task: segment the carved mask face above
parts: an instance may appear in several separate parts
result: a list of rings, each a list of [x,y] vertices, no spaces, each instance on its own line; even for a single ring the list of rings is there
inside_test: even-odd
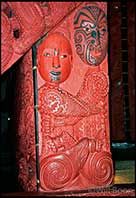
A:
[[[71,71],[72,65],[72,52],[70,43],[66,37],[63,34],[59,33],[52,33],[42,42],[38,49],[38,67],[40,74],[45,81],[52,82],[57,84],[62,82],[66,80],[68,77]]]
[[[92,66],[96,66],[100,64],[104,59],[106,55],[107,51],[107,40],[108,36],[107,27],[107,19],[105,13],[99,7],[93,6],[86,6],[81,9],[76,15],[74,19],[74,40],[76,51],[80,58],[83,62]]]

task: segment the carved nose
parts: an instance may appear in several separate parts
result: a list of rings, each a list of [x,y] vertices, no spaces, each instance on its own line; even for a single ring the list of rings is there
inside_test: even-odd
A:
[[[60,63],[59,58],[58,56],[54,56],[53,59],[53,67],[55,68],[59,68],[60,67]]]
[[[57,69],[58,68],[60,68],[60,65],[53,65],[53,67]]]

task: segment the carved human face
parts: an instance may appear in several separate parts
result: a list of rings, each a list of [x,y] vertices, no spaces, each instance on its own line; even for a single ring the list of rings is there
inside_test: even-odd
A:
[[[79,11],[75,17],[74,22],[74,28],[75,32],[74,33],[74,41],[76,49],[76,51],[80,58],[83,62],[92,66],[96,66],[100,64],[104,59],[106,55],[107,51],[107,39],[108,35],[107,30],[107,19],[105,13],[99,7],[93,6],[88,6],[84,7]]]
[[[66,80],[68,77],[71,71],[72,65],[72,52],[71,48],[70,43],[66,37],[60,33],[53,33],[49,35],[39,47],[38,50],[38,67],[40,74],[45,81],[52,82],[57,84],[62,82]]]

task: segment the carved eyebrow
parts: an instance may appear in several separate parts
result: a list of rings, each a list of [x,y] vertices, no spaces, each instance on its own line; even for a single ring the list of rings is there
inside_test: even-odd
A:
[[[50,48],[46,48],[43,50],[43,54],[48,53],[52,54],[53,56],[54,50]]]
[[[89,21],[84,20],[81,22],[81,26],[84,27],[88,25],[92,26],[91,27],[91,28],[95,28],[96,26],[96,24],[92,23]]]
[[[80,16],[82,16],[82,15],[87,17],[87,18],[91,19],[88,15],[82,12],[80,12],[77,17],[75,21],[74,20],[74,24],[77,24],[79,20]]]

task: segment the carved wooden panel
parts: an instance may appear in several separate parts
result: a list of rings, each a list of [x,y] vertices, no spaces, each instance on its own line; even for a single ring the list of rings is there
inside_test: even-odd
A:
[[[30,50],[23,58],[21,62],[18,66],[16,73],[16,92],[14,104],[16,108],[15,109],[14,119],[15,125],[17,144],[16,148],[17,158],[18,180],[21,187],[26,191],[36,191],[36,164],[35,143],[35,128],[34,117],[34,113],[33,109],[34,109],[33,88],[32,66],[32,54]]]
[[[2,11],[1,15],[2,23],[2,30],[1,28],[2,33],[1,31],[2,35],[1,33],[2,39],[1,47],[2,53],[2,57],[1,62],[3,66],[4,70],[6,66],[11,59],[13,55],[13,45],[14,39],[12,33],[11,24],[6,14]]]
[[[38,67],[37,71],[38,81],[38,120],[39,142],[39,155],[40,181],[37,181],[36,174],[36,168],[34,132],[34,116],[33,111],[34,107],[33,100],[33,93],[32,62],[31,51],[24,56],[18,71],[17,90],[16,103],[18,116],[16,121],[18,141],[18,150],[19,180],[22,187],[25,191],[36,191],[36,182],[40,182],[39,190],[44,192],[49,191],[84,190],[94,187],[105,186],[111,185],[114,177],[112,160],[110,148],[109,113],[108,104],[109,82],[108,72],[107,51],[108,37],[106,12],[107,12],[106,3],[96,2],[95,3],[85,2],[83,4],[70,2],[65,4],[72,7],[67,7],[63,13],[68,12],[70,13],[60,22],[57,14],[55,21],[56,25],[37,46],[38,57],[37,55]],[[41,15],[47,17],[51,7],[55,14],[61,3],[53,4],[41,4],[46,7],[46,12],[41,11]],[[29,19],[21,18],[21,12],[15,11],[22,21],[29,21]],[[34,13],[37,13],[39,7],[32,2],[31,5],[34,6]],[[28,29],[27,23],[21,28],[23,36],[23,28]],[[32,20],[35,27],[37,20]],[[20,7],[21,3],[19,1],[16,6]],[[19,51],[24,49],[18,47]],[[22,12],[28,12],[28,7],[27,10]],[[27,46],[25,42],[23,46]],[[76,6],[78,7],[72,10]]]
[[[65,7],[63,2],[8,2],[2,2],[2,30],[1,28],[2,34],[2,68],[1,72],[3,73],[15,63],[24,53],[28,51],[35,42],[58,23],[69,13],[78,6],[82,2],[65,2]]]
[[[57,191],[87,189],[92,187],[105,186],[112,184],[113,178],[113,168],[111,154],[110,152],[108,102],[109,82],[107,56],[108,33],[107,28],[106,3],[83,3],[57,27],[51,31],[38,47],[38,89],[39,133],[40,144],[39,146],[40,166],[40,191]]]
[[[35,3],[30,3],[32,2],[27,3],[19,2],[2,2],[2,32],[2,73],[4,72],[16,62],[31,46],[42,34],[45,28],[44,23],[44,16],[40,10],[40,7]]]

